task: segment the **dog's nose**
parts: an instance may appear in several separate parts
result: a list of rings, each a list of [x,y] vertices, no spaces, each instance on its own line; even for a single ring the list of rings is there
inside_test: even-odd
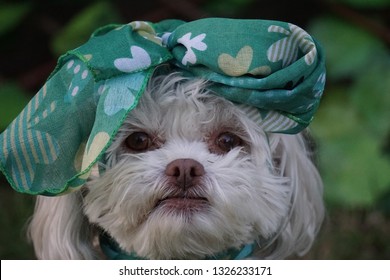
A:
[[[197,161],[192,159],[177,159],[168,164],[164,173],[176,182],[176,183],[184,189],[188,188],[194,185],[199,178],[205,174],[205,171],[203,165]]]

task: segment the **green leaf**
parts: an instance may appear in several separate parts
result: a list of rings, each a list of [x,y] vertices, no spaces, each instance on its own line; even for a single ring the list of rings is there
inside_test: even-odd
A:
[[[365,71],[367,65],[370,65],[377,55],[381,53],[386,53],[386,47],[375,37],[356,26],[352,25],[340,20],[334,18],[326,17],[315,20],[308,29],[313,36],[318,39],[325,49],[327,60],[328,76],[330,79],[337,80],[345,78],[353,78],[362,74],[362,71]]]
[[[29,12],[31,4],[27,3],[17,3],[15,4],[0,4],[0,36],[9,31],[17,25],[18,25],[25,15]]]
[[[328,90],[319,110],[312,127],[313,132],[319,142],[319,152],[321,173],[324,179],[325,187],[325,197],[328,202],[332,204],[352,207],[371,207],[380,196],[390,188],[390,161],[380,152],[380,140],[367,129],[360,115],[350,102],[347,94],[345,94],[345,88],[337,89]]]
[[[103,1],[99,1],[82,11],[74,17],[54,39],[52,45],[53,52],[57,55],[63,54],[69,50],[76,48],[88,40],[93,31],[102,26],[119,21],[119,17],[109,2]]]
[[[367,68],[363,75],[360,76],[350,90],[351,94],[352,105],[355,106],[364,121],[364,126],[367,127],[367,131],[373,134],[379,139],[383,139],[390,132],[390,54],[380,57],[370,65]]]
[[[1,114],[0,123],[0,131],[4,130],[22,110],[26,105],[28,103],[29,99],[27,95],[21,88],[16,85],[11,83],[9,83],[0,85],[0,110]]]

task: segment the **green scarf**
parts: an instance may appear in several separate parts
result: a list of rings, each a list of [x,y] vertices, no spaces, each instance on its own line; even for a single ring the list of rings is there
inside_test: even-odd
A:
[[[109,25],[94,32],[88,42],[60,57],[56,68],[42,88],[20,114],[0,136],[0,168],[16,191],[30,194],[57,195],[77,189],[86,182],[93,166],[101,159],[127,115],[137,104],[153,72],[159,65],[169,63],[187,75],[203,78],[211,82],[212,91],[244,108],[265,132],[282,133],[297,133],[309,125],[319,104],[325,82],[324,54],[319,44],[306,32],[293,24],[275,21],[210,18],[186,23],[178,20],[167,20],[155,24],[139,21],[124,25]]]

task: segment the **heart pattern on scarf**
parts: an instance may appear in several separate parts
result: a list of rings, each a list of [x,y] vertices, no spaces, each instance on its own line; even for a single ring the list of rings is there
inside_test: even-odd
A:
[[[241,76],[247,73],[252,62],[253,56],[253,49],[249,46],[245,46],[240,49],[235,58],[226,53],[221,54],[218,58],[218,66],[225,74],[229,76],[236,77]]]
[[[143,48],[136,46],[132,46],[130,49],[131,58],[119,58],[114,61],[114,64],[117,69],[121,71],[126,73],[130,73],[135,71],[139,71],[140,69],[144,69],[148,68],[151,64],[151,59],[148,53]]]

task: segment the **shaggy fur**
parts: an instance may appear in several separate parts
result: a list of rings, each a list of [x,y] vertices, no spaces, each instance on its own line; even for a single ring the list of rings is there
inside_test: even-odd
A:
[[[254,242],[258,245],[253,258],[285,258],[292,254],[305,254],[310,248],[322,222],[324,214],[321,177],[313,163],[303,134],[291,135],[271,133],[267,134],[236,105],[225,99],[209,92],[204,81],[183,78],[175,74],[153,78],[139,104],[129,115],[106,154],[106,159],[100,165],[101,174],[96,176],[80,191],[57,197],[38,197],[34,215],[30,224],[29,233],[39,259],[89,259],[104,258],[100,251],[97,236],[103,232],[107,233],[126,251],[151,259],[194,259],[212,255],[227,249]],[[184,191],[167,174],[167,166],[177,159],[191,159],[204,169],[193,185]],[[126,144],[127,137],[136,132],[144,132],[150,137],[151,145],[146,151],[132,151]],[[226,132],[240,140],[238,145],[226,152],[218,146],[218,136]],[[182,201],[177,204],[159,205],[165,198],[174,197],[178,193],[184,196],[202,198],[202,202],[192,205]]]

